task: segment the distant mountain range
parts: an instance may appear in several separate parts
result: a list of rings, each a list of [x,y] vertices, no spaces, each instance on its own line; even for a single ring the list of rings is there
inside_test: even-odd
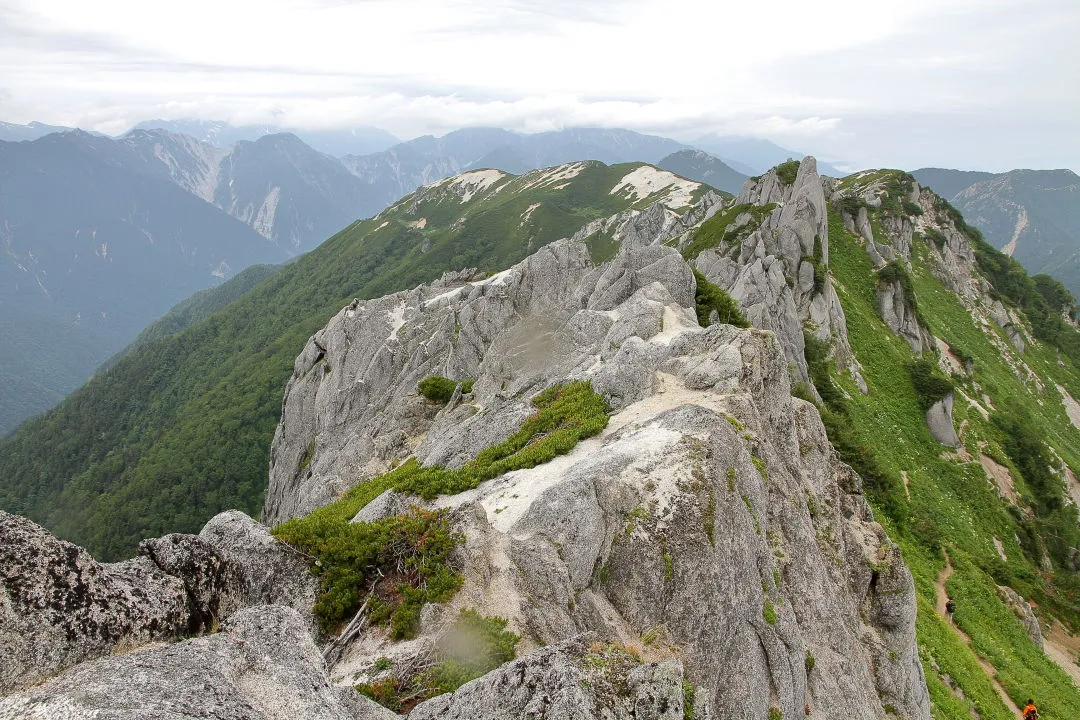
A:
[[[913,173],[918,180],[948,199],[962,213],[968,222],[981,230],[991,244],[1017,260],[1033,274],[1044,273],[1056,278],[1066,285],[1074,295],[1080,296],[1080,176],[1070,170],[1014,170],[999,174],[931,168],[924,168]]]
[[[191,119],[173,120],[159,120],[142,121],[135,126],[136,130],[166,130],[171,133],[185,135],[221,148],[228,147],[242,141],[255,141],[267,135],[289,133],[299,136],[307,145],[320,152],[336,157],[341,157],[348,154],[367,154],[379,152],[399,143],[399,139],[383,129],[369,126],[332,130],[309,130],[271,125],[251,125],[237,126],[221,121],[207,121]]]
[[[768,140],[757,138],[719,135],[714,133],[700,138],[693,143],[694,146],[721,159],[734,169],[748,176],[760,175],[769,169],[788,160],[801,160],[807,154],[784,148]],[[817,164],[820,174],[835,177],[844,177],[850,173],[818,159]]]
[[[234,126],[220,121],[148,121],[118,138],[53,125],[0,123],[0,238],[5,286],[0,291],[6,337],[21,338],[0,351],[4,363],[0,435],[24,418],[54,404],[173,305],[196,292],[215,286],[252,264],[276,264],[308,251],[355,220],[370,217],[419,187],[470,170],[493,168],[517,174],[579,160],[597,160],[605,163],[646,162],[731,193],[738,193],[747,175],[717,157],[667,138],[618,129],[576,128],[528,135],[495,128],[473,128],[396,143],[391,134],[371,127],[294,134],[269,126]],[[769,143],[732,142],[710,139],[735,155],[749,172],[764,170],[769,157],[802,156]]]
[[[686,178],[702,182],[734,195],[739,193],[747,176],[715,157],[699,150],[685,149],[672,154],[664,158],[658,163],[658,167]]]

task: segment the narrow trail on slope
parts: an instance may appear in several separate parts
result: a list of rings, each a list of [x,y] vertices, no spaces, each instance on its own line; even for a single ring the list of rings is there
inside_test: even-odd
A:
[[[958,627],[947,614],[946,605],[948,598],[945,586],[947,581],[955,572],[949,556],[946,551],[946,566],[939,575],[936,582],[936,611],[949,625],[955,634],[971,649],[984,672],[993,685],[1002,701],[1017,717],[1021,717],[1022,713],[997,679],[996,670],[993,665],[979,655],[971,646],[971,638]]]

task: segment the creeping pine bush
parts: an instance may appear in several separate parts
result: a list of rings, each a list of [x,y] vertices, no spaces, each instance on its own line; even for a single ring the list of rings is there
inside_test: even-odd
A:
[[[459,382],[437,375],[432,375],[421,380],[418,384],[418,388],[421,394],[428,400],[439,402],[445,402],[450,400]]]
[[[777,177],[783,184],[790,185],[795,182],[800,166],[800,161],[796,160],[789,160],[777,166],[776,171]]]
[[[420,610],[425,603],[446,601],[459,588],[463,577],[449,566],[451,550],[464,539],[452,531],[446,510],[430,511],[413,508],[406,514],[369,523],[352,523],[318,511],[304,518],[291,520],[277,527],[274,532],[277,537],[314,557],[320,580],[320,594],[313,609],[323,630],[330,633],[340,622],[350,618],[367,600],[370,620],[377,624],[388,624],[395,638],[412,637],[417,629]]]
[[[927,410],[936,403],[950,394],[954,388],[953,383],[938,370],[936,363],[927,359],[912,360],[908,365],[908,371],[923,409]]]
[[[424,467],[414,457],[389,472],[355,486],[340,499],[302,518],[290,520],[274,529],[274,535],[313,557],[317,562],[313,569],[323,581],[315,612],[324,630],[329,631],[358,610],[379,572],[399,579],[385,592],[376,592],[370,602],[372,622],[388,623],[395,638],[413,636],[422,604],[448,598],[460,586],[461,576],[446,566],[451,548],[462,539],[452,532],[445,514],[417,511],[369,524],[349,522],[356,513],[385,490],[392,489],[431,499],[441,494],[456,494],[509,471],[534,467],[569,451],[581,440],[597,434],[607,426],[609,408],[603,397],[593,391],[589,381],[577,381],[550,387],[532,399],[536,411],[504,442],[486,449],[461,468]]]
[[[697,285],[695,297],[696,311],[699,323],[703,327],[708,327],[711,323],[712,311],[717,311],[719,323],[729,324],[742,328],[747,328],[751,325],[742,313],[736,300],[722,288],[711,282],[701,273],[696,269],[692,269]]]

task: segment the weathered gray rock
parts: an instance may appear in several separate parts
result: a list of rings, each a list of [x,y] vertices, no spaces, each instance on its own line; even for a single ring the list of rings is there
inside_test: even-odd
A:
[[[279,606],[263,606],[240,611],[222,625],[219,633],[200,638],[104,658],[81,665],[40,686],[0,699],[0,717],[41,718],[96,718],[100,720],[173,720],[210,718],[256,720],[352,720],[355,716],[350,709],[360,703],[345,702],[329,681],[320,653],[298,612]],[[368,712],[368,717],[379,718],[379,714]]]
[[[914,635],[914,586],[897,550],[873,519],[855,476],[836,459],[815,409],[790,395],[789,361],[781,339],[769,332],[721,325],[700,329],[693,311],[694,279],[676,251],[658,245],[624,250],[610,263],[593,268],[579,243],[556,243],[505,273],[450,290],[419,288],[400,311],[404,323],[391,334],[384,316],[359,303],[318,335],[334,372],[290,385],[276,452],[290,458],[313,445],[312,475],[282,473],[276,497],[318,497],[318,478],[363,477],[382,447],[364,440],[355,446],[360,454],[323,452],[378,433],[407,435],[397,449],[409,448],[422,462],[463,463],[520,427],[535,393],[556,382],[589,378],[615,410],[607,431],[544,465],[506,474],[465,493],[437,499],[428,506],[452,508],[466,540],[458,559],[467,579],[449,607],[426,613],[420,645],[434,641],[441,622],[464,606],[507,618],[528,643],[553,645],[590,631],[603,643],[645,644],[643,638],[677,650],[698,690],[701,716],[761,718],[774,706],[793,718],[808,704],[848,717],[883,718],[886,704],[910,718],[929,718],[929,705]],[[453,368],[446,376],[477,378],[471,398],[453,400],[422,419],[372,411],[386,397],[412,393],[421,368]],[[399,654],[381,628],[365,628],[331,673],[342,685],[360,681],[375,658]],[[308,406],[311,394],[328,399],[312,438],[288,405]],[[453,710],[445,697],[424,707],[433,717]],[[774,255],[768,261],[784,287],[784,259]],[[813,673],[804,668],[808,650],[817,658]]]
[[[1044,638],[1040,623],[1031,606],[1021,595],[1012,588],[1007,586],[998,586],[998,593],[1004,603],[1017,615],[1031,640],[1041,649],[1044,645]]]
[[[144,540],[139,545],[140,554],[147,557],[166,574],[178,578],[183,582],[188,595],[189,615],[188,632],[197,633],[212,628],[217,622],[235,609],[236,605],[228,600],[228,588],[236,586],[238,569],[231,563],[211,544],[198,536],[182,534],[170,534],[160,538]]]
[[[590,650],[586,641],[579,637],[529,654],[465,685],[452,694],[440,696],[420,704],[407,717],[412,720],[552,720],[679,720],[683,718],[683,671],[678,659],[646,665],[627,653],[599,645]]]
[[[900,281],[898,280],[890,283],[878,282],[876,300],[878,312],[886,326],[902,337],[916,354],[920,354],[935,347],[933,336],[921,325],[913,298],[908,297]]]
[[[363,507],[352,519],[351,523],[368,523],[405,513],[409,506],[409,501],[408,497],[393,490],[387,490]]]
[[[939,443],[953,447],[958,447],[962,444],[953,426],[952,412],[954,403],[954,395],[950,392],[947,396],[930,407],[926,414],[926,422],[931,434]]]
[[[0,692],[32,684],[83,661],[159,641],[169,641],[210,631],[239,608],[273,602],[293,607],[303,614],[314,632],[311,612],[319,583],[309,570],[308,560],[273,538],[265,528],[235,510],[213,518],[199,535],[174,534],[141,542],[139,558],[115,564],[97,563],[85,550],[59,540],[29,520],[0,512],[0,560],[3,564],[0,586],[0,647],[8,659],[0,670]]]
[[[709,280],[727,289],[740,303],[748,320],[755,326],[775,332],[798,380],[808,380],[808,374],[804,354],[804,330],[829,343],[832,355],[840,367],[849,370],[860,386],[864,385],[847,337],[846,320],[827,272],[829,257],[828,219],[825,189],[834,183],[818,176],[815,158],[807,157],[801,161],[795,181],[789,185],[782,183],[773,169],[760,177],[748,179],[736,202],[763,205],[774,203],[778,205],[737,249],[719,248],[703,251],[694,263]]]
[[[223,590],[222,606],[230,610],[237,608],[268,604],[287,606],[296,610],[314,627],[311,611],[318,593],[318,580],[310,571],[310,560],[274,538],[266,526],[256,522],[240,511],[226,511],[212,518],[202,529],[199,537],[212,545],[230,564],[230,580]]]
[[[181,579],[168,575],[146,557],[115,564],[98,563],[83,549],[60,540],[29,520],[0,511],[0,657],[0,693],[31,684],[82,661],[160,640],[171,639],[189,631],[191,617],[188,594]]]

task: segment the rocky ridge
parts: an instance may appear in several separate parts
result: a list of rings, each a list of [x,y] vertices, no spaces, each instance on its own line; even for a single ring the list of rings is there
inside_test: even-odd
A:
[[[188,696],[168,689],[162,679],[185,671],[214,687],[219,716],[397,717],[350,690],[413,666],[464,607],[502,615],[522,637],[523,658],[410,710],[415,718],[490,717],[683,717],[690,696],[694,717],[800,717],[808,706],[816,717],[929,718],[929,702],[915,639],[915,600],[911,573],[866,504],[858,476],[836,458],[814,406],[791,396],[792,382],[807,376],[801,343],[804,329],[832,342],[834,357],[859,376],[831,279],[815,271],[828,263],[828,201],[843,207],[844,189],[818,178],[811,158],[788,183],[776,170],[749,182],[735,203],[773,208],[736,246],[705,249],[694,263],[708,278],[731,290],[758,328],[700,327],[694,310],[698,288],[691,267],[671,245],[686,248],[697,226],[725,209],[721,198],[705,196],[683,217],[659,203],[600,221],[491,277],[464,270],[407,292],[350,304],[310,340],[294,365],[271,454],[271,476],[264,516],[270,524],[301,516],[412,456],[427,465],[459,466],[510,435],[531,412],[529,401],[540,390],[569,380],[589,380],[612,409],[606,430],[545,465],[508,473],[467,492],[426,501],[390,492],[366,506],[353,521],[370,523],[413,504],[447,509],[465,540],[455,559],[465,583],[450,602],[425,607],[418,638],[395,642],[381,626],[366,627],[325,661],[312,649],[328,640],[314,631],[310,611],[315,589],[303,561],[250,520],[232,513],[215,518],[199,536],[170,536],[144,544],[144,557],[130,563],[166,586],[155,593],[172,624],[159,634],[140,616],[119,632],[140,642],[202,632],[225,618],[218,634],[92,662],[0,701],[0,712],[100,709],[125,690],[107,682],[131,663],[148,669],[135,685],[183,718]],[[989,298],[974,274],[970,246],[933,212],[933,196],[914,192],[925,214],[879,231],[864,217],[868,252],[884,264],[909,259],[913,234],[932,228],[945,236],[938,272],[979,311]],[[66,660],[15,678],[13,688],[123,645],[118,639],[86,648],[77,632]],[[416,393],[417,381],[434,374],[476,382],[435,404]],[[597,655],[618,646],[635,649],[605,682],[592,682]],[[608,263],[595,260],[587,240],[606,233],[619,250]],[[16,524],[13,546],[57,544],[44,533]],[[275,671],[259,675],[242,656],[253,651],[271,659]],[[448,184],[464,193],[496,189],[499,179],[474,181]],[[106,598],[123,574],[99,565]],[[296,702],[268,705],[259,696],[281,692]],[[284,627],[283,639],[265,637],[268,626]],[[857,209],[844,219],[860,228]]]

